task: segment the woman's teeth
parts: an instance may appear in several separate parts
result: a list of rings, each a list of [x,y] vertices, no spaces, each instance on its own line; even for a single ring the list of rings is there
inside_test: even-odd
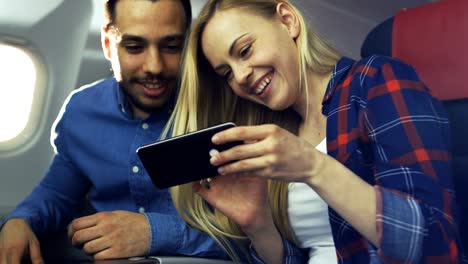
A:
[[[262,82],[255,90],[255,92],[257,95],[262,93],[263,91],[270,83],[272,79],[273,78],[269,77],[262,81]]]

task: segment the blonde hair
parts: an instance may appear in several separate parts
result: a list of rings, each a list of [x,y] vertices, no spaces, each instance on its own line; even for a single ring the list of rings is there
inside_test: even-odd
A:
[[[269,123],[276,124],[297,135],[300,121],[298,114],[291,109],[280,111],[273,111],[263,106],[238,97],[214,71],[201,50],[201,36],[207,24],[217,11],[225,10],[233,8],[242,8],[249,12],[259,15],[267,19],[272,19],[276,14],[276,5],[282,2],[290,5],[299,18],[300,32],[296,42],[299,56],[298,61],[300,68],[299,76],[302,89],[307,89],[306,73],[311,70],[318,73],[328,73],[332,71],[339,57],[337,53],[324,42],[314,33],[308,29],[305,20],[298,10],[286,0],[209,0],[201,11],[193,25],[185,46],[181,76],[181,84],[176,106],[163,135],[167,136],[171,129],[173,136],[184,134],[210,126],[230,121],[240,125],[255,125]],[[241,262],[236,249],[246,250],[247,239],[238,225],[210,206],[200,197],[193,192],[191,184],[186,184],[171,189],[174,204],[180,214],[188,224],[209,234],[217,241],[236,262]],[[269,181],[269,201],[276,226],[285,238],[292,241],[296,241],[290,225],[287,210],[287,201],[288,183],[273,181]]]

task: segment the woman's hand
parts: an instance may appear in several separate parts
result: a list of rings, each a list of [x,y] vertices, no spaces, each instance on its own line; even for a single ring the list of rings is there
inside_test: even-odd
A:
[[[229,129],[216,134],[212,139],[215,144],[221,144],[233,141],[239,141],[250,142],[250,144],[239,145],[222,152],[217,155],[212,157],[211,163],[217,166],[225,164],[218,169],[220,174],[245,174],[253,176],[259,176],[282,181],[295,182],[306,182],[312,178],[315,173],[320,167],[322,159],[318,158],[323,154],[315,150],[315,148],[306,141],[291,133],[275,125],[261,125],[259,126],[242,126]]]
[[[215,208],[239,225],[250,240],[260,257],[268,263],[281,263],[283,252],[282,239],[274,223],[267,197],[268,189],[268,180],[257,177],[231,175],[228,174],[224,175],[220,175],[212,179],[208,189],[198,183],[194,183],[195,190],[198,194]]]
[[[202,186],[198,182],[194,184],[194,188],[197,193],[212,206],[224,214],[229,218],[241,226],[247,232],[251,229],[255,229],[264,225],[271,217],[271,213],[267,198],[268,186],[267,180],[259,178],[246,176],[242,177],[227,174],[218,176],[213,178],[209,185],[209,189]]]
[[[264,179],[267,178],[291,182],[305,182],[318,193],[327,204],[337,212],[355,228],[376,246],[380,246],[376,229],[376,197],[374,188],[336,160],[329,156],[318,151],[304,140],[275,125],[260,125],[262,126],[238,127],[232,128],[216,134],[213,138],[213,143],[220,144],[228,142],[243,140],[251,143],[237,146],[222,152],[212,158],[211,163],[217,166],[223,164],[219,172],[238,176],[238,178],[243,178],[243,174]]]

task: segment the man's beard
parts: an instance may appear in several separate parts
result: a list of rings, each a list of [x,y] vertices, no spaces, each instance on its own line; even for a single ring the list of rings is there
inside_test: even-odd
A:
[[[124,80],[120,81],[120,85],[125,96],[131,105],[136,108],[143,112],[148,113],[148,114],[163,109],[168,103],[171,100],[174,88],[175,87],[169,87],[171,95],[160,105],[146,104],[139,99],[137,94],[133,94],[132,91],[132,85],[138,85],[138,79],[134,78],[130,79],[132,80]],[[166,79],[169,85],[172,83],[170,80]]]
[[[123,92],[125,95],[128,101],[136,108],[146,113],[149,113],[154,112],[162,108],[162,106],[150,105],[146,105],[141,102],[138,98],[127,91],[125,87],[122,88]],[[164,104],[165,105],[167,102],[164,103]]]

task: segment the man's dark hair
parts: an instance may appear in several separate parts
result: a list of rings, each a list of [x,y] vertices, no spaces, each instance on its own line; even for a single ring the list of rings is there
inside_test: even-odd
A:
[[[118,0],[105,0],[104,3],[104,13],[105,25],[105,29],[108,29],[114,24],[115,20],[115,7]],[[184,11],[186,18],[186,29],[188,29],[190,25],[192,20],[192,16],[191,5],[190,0],[180,0],[183,6]],[[156,2],[159,0],[148,0],[147,1]]]

